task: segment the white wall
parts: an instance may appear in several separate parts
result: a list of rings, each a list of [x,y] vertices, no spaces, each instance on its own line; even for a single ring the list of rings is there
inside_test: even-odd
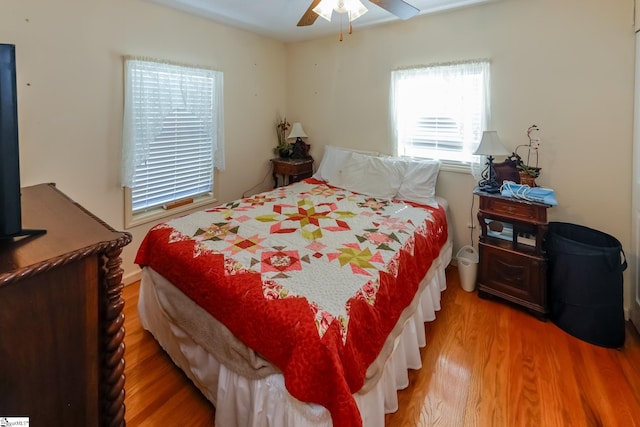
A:
[[[555,189],[559,205],[549,210],[550,220],[582,224],[608,233],[619,239],[629,258],[635,258],[631,251],[631,172],[634,66],[633,0],[503,0],[492,3],[428,16],[420,16],[407,21],[370,29],[359,28],[355,20],[354,33],[339,43],[336,37],[288,45],[287,58],[291,72],[287,89],[289,109],[303,122],[315,157],[320,158],[325,143],[392,153],[389,136],[388,104],[390,71],[399,67],[482,58],[492,60],[492,124],[509,150],[527,142],[526,131],[531,124],[539,125],[542,141],[540,163],[543,172],[537,184]],[[475,182],[470,175],[443,171],[440,175],[438,192],[449,200],[453,216],[455,250],[470,242],[469,220]],[[631,293],[628,274],[625,274],[625,308],[629,304]]]
[[[21,184],[25,186],[54,181],[62,191],[116,229],[123,230],[123,195],[119,180],[123,100],[123,55],[138,55],[215,68],[224,72],[226,149],[226,171],[217,174],[217,196],[220,201],[229,201],[240,197],[244,191],[262,182],[270,167],[271,150],[276,143],[275,124],[278,113],[284,112],[286,71],[284,44],[220,25],[141,0],[3,0],[0,15],[0,43],[16,44],[21,168]],[[127,276],[138,271],[132,259],[149,225],[130,229],[135,239],[123,252],[123,265]],[[270,177],[256,189],[263,190],[271,185]]]

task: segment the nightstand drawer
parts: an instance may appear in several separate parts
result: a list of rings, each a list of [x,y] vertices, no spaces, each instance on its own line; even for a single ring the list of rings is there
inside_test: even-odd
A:
[[[283,162],[278,164],[276,168],[277,169],[276,173],[283,175],[293,175],[298,176],[306,174],[312,174],[313,170],[312,162],[300,163],[287,163]]]
[[[544,258],[508,250],[479,242],[480,261],[478,275],[478,285],[480,290],[546,313],[547,298],[546,293],[546,262]]]
[[[276,158],[271,160],[273,167],[274,188],[278,186],[278,181],[277,177],[278,175],[282,176],[282,185],[286,185],[313,176],[313,158],[299,159],[288,159]]]
[[[547,206],[543,205],[520,201],[516,201],[493,197],[480,197],[480,209],[487,213],[491,213],[516,219],[520,219],[528,221],[533,221],[541,223],[547,223]]]

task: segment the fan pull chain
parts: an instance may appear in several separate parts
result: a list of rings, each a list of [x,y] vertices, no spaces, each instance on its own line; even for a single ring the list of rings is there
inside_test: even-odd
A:
[[[340,16],[340,28],[339,41],[342,42],[343,40],[343,34],[342,30],[343,22],[343,18],[341,14]]]

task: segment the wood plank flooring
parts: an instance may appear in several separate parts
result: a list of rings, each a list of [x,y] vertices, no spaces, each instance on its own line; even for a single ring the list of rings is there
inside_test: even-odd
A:
[[[423,369],[410,372],[410,386],[398,393],[400,407],[397,412],[386,416],[387,427],[414,426],[509,426],[640,426],[640,338],[631,324],[627,325],[625,346],[621,349],[608,349],[592,345],[570,336],[551,322],[542,322],[525,312],[494,300],[484,300],[461,289],[456,267],[447,269],[448,289],[443,293],[442,307],[435,322],[427,324],[427,345],[422,351]],[[213,426],[216,410],[174,365],[148,332],[141,328],[136,307],[139,284],[125,287],[126,369],[126,418],[127,426]]]

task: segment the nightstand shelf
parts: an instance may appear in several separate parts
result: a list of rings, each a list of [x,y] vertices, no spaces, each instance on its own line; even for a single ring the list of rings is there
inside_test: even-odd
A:
[[[494,296],[526,308],[540,318],[545,319],[548,313],[546,272],[547,260],[542,245],[548,228],[547,217],[548,205],[505,197],[498,194],[489,194],[477,189],[473,193],[479,196],[480,206],[477,215],[481,230],[479,248],[478,289],[480,297]]]

